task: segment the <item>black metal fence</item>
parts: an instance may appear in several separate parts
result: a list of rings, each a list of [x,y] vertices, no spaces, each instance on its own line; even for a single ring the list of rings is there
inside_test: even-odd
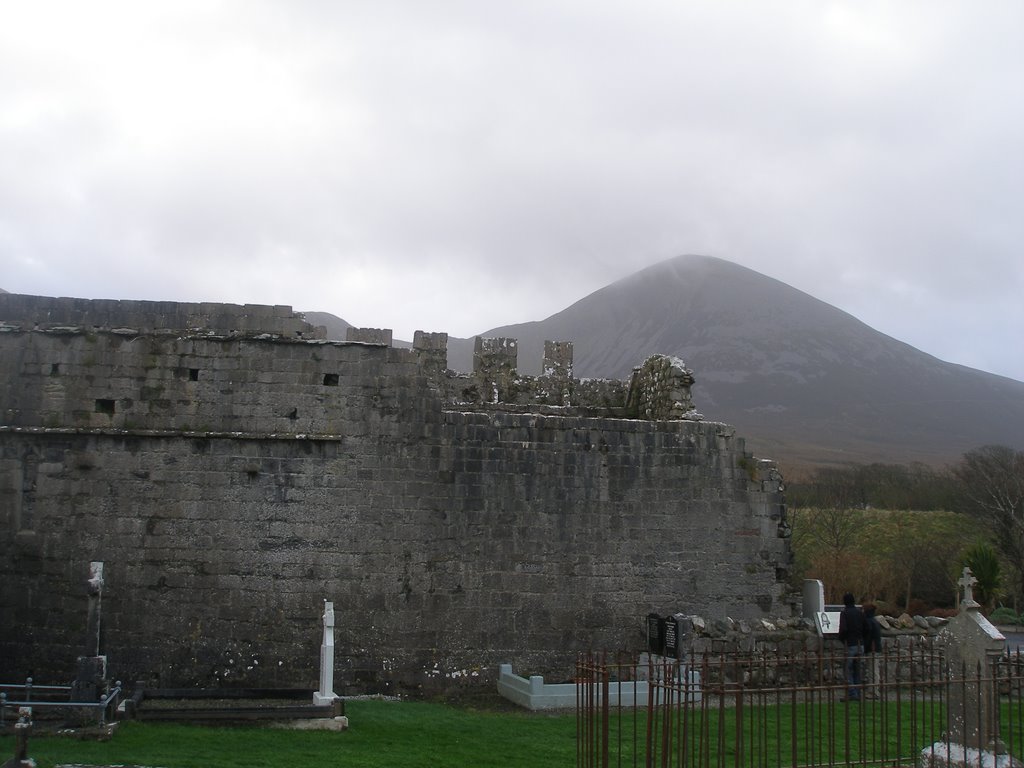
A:
[[[55,713],[74,722],[94,722],[100,725],[116,719],[118,707],[122,700],[123,690],[120,682],[100,693],[96,699],[76,701],[73,686],[34,685],[31,677],[23,684],[0,683],[0,727],[17,720],[17,712],[24,707],[31,708],[36,718],[45,713]]]
[[[24,684],[0,684],[0,727],[17,722],[19,711],[25,707],[31,708],[33,720],[60,720],[70,725],[103,724],[117,720],[132,719],[151,721],[178,721],[194,723],[326,718],[345,716],[345,701],[338,697],[325,706],[309,703],[311,695],[309,688],[297,689],[218,688],[212,689],[148,689],[137,684],[131,692],[124,691],[120,682],[100,692],[95,700],[75,701],[74,687],[65,685],[57,686],[35,685],[30,677]]]
[[[1024,656],[1006,654],[987,669],[951,669],[940,646],[926,641],[889,649],[861,662],[862,684],[851,690],[847,686],[843,649],[783,653],[779,650],[696,655],[684,662],[658,657],[642,657],[640,662],[606,654],[581,656],[577,665],[577,767],[582,768],[605,766],[756,768],[780,766],[866,765],[892,766],[957,762],[982,765],[981,750],[958,753],[947,737],[952,727],[986,733],[984,748],[1021,757],[1024,752]]]

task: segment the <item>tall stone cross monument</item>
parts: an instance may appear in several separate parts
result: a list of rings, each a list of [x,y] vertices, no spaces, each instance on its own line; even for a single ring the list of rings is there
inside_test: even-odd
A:
[[[321,706],[330,705],[338,696],[333,690],[334,660],[334,631],[335,621],[333,603],[325,600],[324,604],[323,625],[323,638],[321,647],[320,668],[320,686],[318,691],[314,692],[313,699],[314,705]]]
[[[90,562],[90,572],[87,584],[88,601],[87,632],[85,640],[85,655],[78,657],[77,673],[72,685],[72,700],[80,702],[95,702],[106,686],[107,657],[101,653],[101,616],[104,562],[99,561]]]
[[[1004,636],[980,613],[980,606],[973,598],[973,588],[978,582],[966,566],[958,583],[963,589],[959,614],[952,619],[945,630],[950,678],[956,681],[949,689],[948,714],[948,734],[950,742],[979,750],[998,752],[1000,748],[997,717],[998,711],[998,693],[994,679],[994,667],[1004,652],[1006,644]]]

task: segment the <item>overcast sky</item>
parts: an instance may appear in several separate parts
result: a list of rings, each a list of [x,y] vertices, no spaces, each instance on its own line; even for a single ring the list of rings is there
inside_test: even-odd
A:
[[[936,357],[1024,380],[1024,2],[1001,2],[721,2],[416,1],[32,2],[0,5],[0,288],[15,292],[87,297],[281,304],[334,313],[359,326],[389,327],[408,340],[416,328],[466,337],[502,324],[542,319],[615,280],[676,254],[699,253],[731,260],[799,288]]]

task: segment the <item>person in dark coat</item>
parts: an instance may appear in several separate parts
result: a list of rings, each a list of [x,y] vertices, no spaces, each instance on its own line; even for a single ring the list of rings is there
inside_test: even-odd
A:
[[[856,701],[860,699],[861,670],[861,658],[863,654],[863,644],[865,629],[865,621],[863,613],[855,603],[852,593],[846,593],[843,598],[844,608],[840,615],[839,630],[838,634],[840,640],[844,645],[846,654],[845,669],[847,684],[847,699]]]
[[[878,687],[881,682],[879,670],[879,655],[882,649],[881,627],[875,615],[877,607],[872,603],[867,603],[862,608],[864,616],[864,636],[863,640],[865,660],[870,671],[870,681],[872,688],[869,697],[878,698]]]

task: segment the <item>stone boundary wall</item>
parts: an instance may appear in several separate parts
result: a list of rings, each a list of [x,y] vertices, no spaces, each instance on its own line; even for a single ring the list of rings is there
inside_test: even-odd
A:
[[[696,614],[754,619],[792,610],[786,584],[790,559],[781,481],[770,462],[754,461],[729,426],[696,420],[620,418],[634,382],[606,388],[624,395],[613,405],[565,405],[565,395],[587,387],[572,378],[567,346],[551,347],[560,362],[532,381],[503,369],[504,380],[478,370],[476,391],[492,395],[490,402],[458,399],[462,379],[438,367],[447,341],[443,334],[417,334],[416,349],[396,349],[376,341],[329,342],[281,335],[228,336],[36,326],[0,313],[0,548],[11,554],[0,562],[0,677],[17,680],[32,671],[39,682],[68,680],[83,646],[88,562],[105,561],[104,638],[113,677],[174,685],[316,685],[322,600],[333,600],[337,617],[336,680],[349,691],[387,686],[416,691],[493,682],[499,663],[554,675],[569,673],[578,650],[637,644],[636,618],[683,601]],[[560,404],[525,402],[524,391],[544,386]],[[502,381],[495,399],[484,382]]]

